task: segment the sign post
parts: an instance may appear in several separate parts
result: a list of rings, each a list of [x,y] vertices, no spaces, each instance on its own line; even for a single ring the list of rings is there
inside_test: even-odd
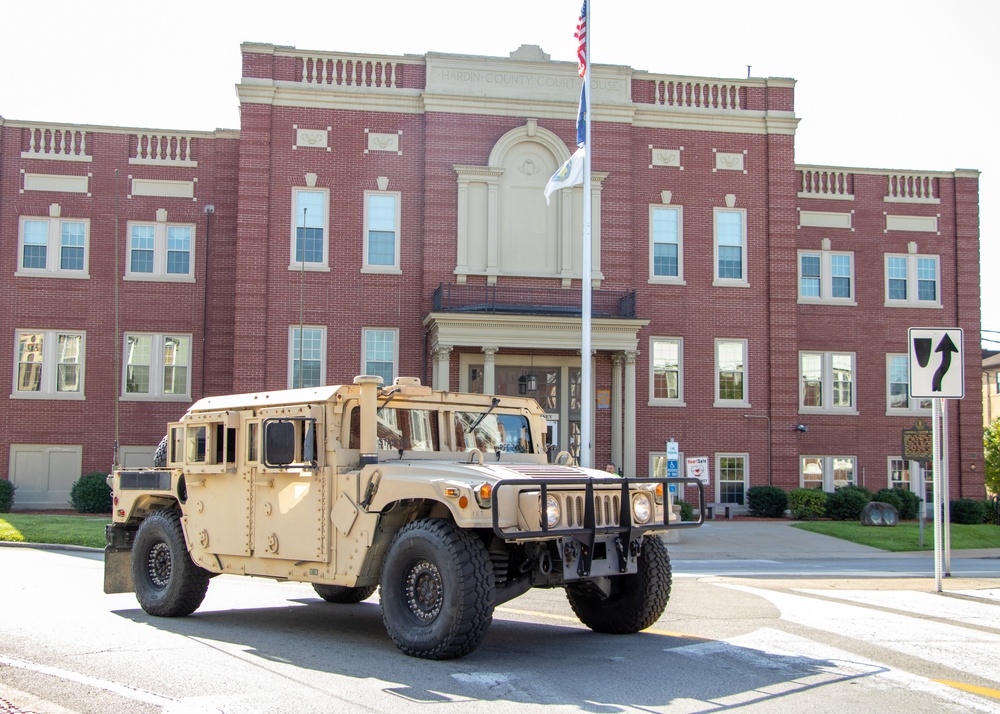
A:
[[[965,338],[961,328],[909,328],[908,333],[909,373],[909,395],[911,399],[932,399],[932,475],[935,555],[935,571],[936,591],[941,592],[942,588],[941,581],[943,568],[944,528],[942,521],[943,509],[947,506],[942,497],[944,488],[941,484],[947,484],[948,474],[942,467],[942,451],[948,449],[943,440],[941,423],[942,413],[946,411],[946,399],[960,399],[964,397],[964,362],[962,350]]]
[[[679,478],[679,444],[672,438],[666,442],[667,464],[667,478]],[[678,495],[677,486],[672,483],[669,487],[671,494]]]

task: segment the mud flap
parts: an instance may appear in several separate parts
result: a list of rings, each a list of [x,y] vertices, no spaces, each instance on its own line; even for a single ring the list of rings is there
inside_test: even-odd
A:
[[[104,593],[111,594],[133,592],[135,590],[131,572],[131,550],[115,548],[108,546],[105,550],[104,585]]]

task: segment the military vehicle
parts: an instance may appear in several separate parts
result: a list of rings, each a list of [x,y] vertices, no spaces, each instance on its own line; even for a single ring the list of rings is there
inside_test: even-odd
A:
[[[684,526],[672,512],[667,479],[621,477],[577,466],[569,453],[547,454],[545,412],[532,398],[435,391],[413,378],[399,378],[386,387],[379,376],[358,376],[352,384],[203,398],[168,426],[163,464],[153,468],[118,470],[111,475],[113,518],[106,533],[105,592],[135,592],[142,609],[153,616],[174,617],[192,614],[204,600],[210,578],[223,573],[311,583],[319,597],[332,603],[359,603],[379,589],[383,620],[391,640],[406,654],[435,660],[463,656],[482,643],[496,606],[535,588],[564,588],[575,614],[593,631],[632,634],[650,626],[663,614],[671,591],[671,564],[661,533]]]

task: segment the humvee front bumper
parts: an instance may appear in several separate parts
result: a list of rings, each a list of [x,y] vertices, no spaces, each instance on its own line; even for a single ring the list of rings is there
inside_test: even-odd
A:
[[[698,527],[704,520],[704,483],[697,478],[653,478],[631,479],[610,476],[606,478],[566,477],[500,480],[493,488],[492,528],[496,536],[507,541],[556,541],[565,578],[584,578],[611,573],[594,571],[595,554],[601,564],[598,570],[612,568],[619,574],[633,572],[642,536],[649,532]],[[671,524],[669,508],[649,503],[649,517],[640,523],[633,510],[633,499],[640,494],[654,493],[658,484],[666,494],[671,484],[693,486],[698,488],[698,520]],[[549,525],[549,503],[558,513],[555,525]]]

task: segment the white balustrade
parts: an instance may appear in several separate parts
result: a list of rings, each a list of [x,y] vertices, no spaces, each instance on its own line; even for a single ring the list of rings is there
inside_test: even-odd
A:
[[[802,180],[799,197],[810,198],[853,200],[854,197],[848,186],[848,180],[851,175],[848,171],[833,169],[804,169],[800,171]]]
[[[141,133],[133,135],[136,139],[134,154],[129,160],[130,164],[170,166],[183,166],[196,167],[198,162],[192,159],[192,141],[190,136],[178,134]]]
[[[387,60],[357,59],[346,57],[317,57],[303,57],[301,82],[309,84],[328,84],[342,86],[374,87],[396,89],[398,63]]]
[[[688,108],[738,111],[743,109],[741,97],[741,85],[721,83],[677,80],[653,80],[654,90],[654,104]]]
[[[888,175],[887,191],[884,201],[891,202],[927,203],[936,204],[941,202],[936,193],[936,182],[934,177],[927,175],[894,173]]]
[[[85,161],[89,162],[93,159],[88,153],[85,131],[76,128],[54,126],[56,127],[28,127],[28,149],[21,154],[22,158],[38,158],[50,160]]]

